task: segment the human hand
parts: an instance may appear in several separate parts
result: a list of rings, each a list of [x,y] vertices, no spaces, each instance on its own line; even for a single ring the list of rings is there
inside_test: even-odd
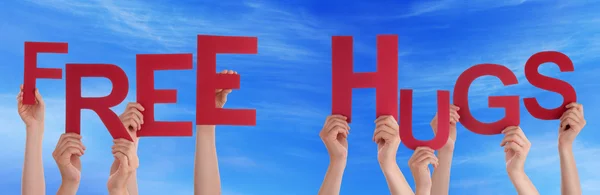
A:
[[[583,105],[578,103],[574,102],[567,105],[566,107],[568,110],[564,112],[560,119],[559,136],[559,148],[567,147],[571,147],[575,139],[580,132],[586,124],[586,120],[584,118],[584,112]]]
[[[139,166],[139,162],[137,154],[134,143],[125,139],[120,138],[113,141],[112,152],[114,156],[115,161],[118,165],[114,171],[111,171],[107,184],[108,189],[111,194],[119,194],[123,192],[127,192],[126,187],[129,179],[132,174]]]
[[[137,137],[137,131],[141,129],[141,126],[144,122],[143,118],[143,114],[141,112],[145,110],[141,105],[141,104],[133,102],[129,102],[126,107],[125,110],[119,117],[121,121],[127,130],[128,130],[129,134],[135,142],[139,141],[139,137]]]
[[[39,128],[43,127],[44,118],[45,110],[45,105],[41,95],[38,89],[35,89],[35,98],[36,102],[32,105],[23,104],[23,85],[20,86],[20,91],[17,97],[18,108],[18,112],[21,118],[29,131],[30,127]]]
[[[225,104],[226,103],[228,94],[232,92],[232,89],[216,89],[216,107],[219,108],[223,108],[223,107]],[[232,70],[223,70],[223,71],[218,74],[237,74],[237,72]]]
[[[524,167],[525,161],[531,146],[531,144],[520,127],[516,126],[512,126],[504,129],[502,132],[505,136],[501,143],[504,148],[505,155],[506,167],[507,171],[510,175],[514,173],[524,173]]]
[[[52,155],[56,162],[61,174],[63,184],[68,183],[74,183],[79,184],[81,177],[81,164],[80,157],[84,154],[85,148],[81,141],[82,136],[75,133],[65,133],[60,136],[60,138]]]
[[[331,161],[346,160],[347,156],[348,148],[347,136],[349,135],[349,130],[350,128],[346,120],[347,117],[339,115],[332,115],[327,117],[324,125],[322,129],[319,134],[329,153]]]
[[[460,117],[459,113],[458,115],[458,110],[460,110],[460,108],[454,105],[450,105],[450,117],[449,136],[448,140],[445,145],[445,146],[449,146],[454,144],[456,140],[456,126],[459,121]],[[435,134],[437,134],[438,114],[437,112],[436,114],[430,123],[430,125]]]
[[[431,187],[432,183],[430,175],[429,163],[435,167],[439,165],[438,159],[434,153],[434,150],[428,147],[417,147],[413,154],[408,162],[410,168],[416,185],[417,191],[419,191],[419,188],[428,188],[424,191],[429,191]]]
[[[398,148],[400,143],[399,130],[399,126],[393,116],[380,116],[375,120],[376,128],[374,132],[373,141],[377,143],[378,149],[378,160],[383,169],[388,165],[396,165],[396,156]]]

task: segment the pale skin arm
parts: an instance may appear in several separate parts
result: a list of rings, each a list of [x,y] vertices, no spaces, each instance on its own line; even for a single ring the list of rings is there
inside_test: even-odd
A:
[[[439,164],[434,170],[432,176],[432,183],[431,194],[436,195],[445,195],[449,194],[449,188],[451,168],[454,148],[454,143],[448,144],[439,150],[438,151],[438,156]]]
[[[127,105],[123,113],[118,116],[124,126],[128,131],[129,134],[132,138],[134,142],[133,146],[134,151],[138,151],[139,142],[140,138],[137,135],[137,131],[141,130],[142,126],[144,122],[142,113],[145,109],[141,104],[133,102],[127,103]],[[131,195],[139,195],[138,189],[137,180],[137,169],[133,169],[126,185],[127,192]],[[113,174],[117,169],[119,165],[117,159],[112,164],[110,173]]]
[[[399,126],[393,116],[380,116],[375,121],[376,128],[374,133],[373,140],[378,146],[378,160],[385,177],[391,194],[394,195],[407,195],[414,194],[411,188],[397,164],[396,157],[397,151],[401,141],[399,137]]]
[[[516,189],[519,195],[540,195],[536,188],[532,182],[526,174],[524,168],[525,161],[531,146],[531,144],[520,127],[512,126],[513,127],[508,127],[504,130],[502,132],[505,136],[501,143],[501,146],[504,147],[505,155],[506,166],[507,172],[511,181]]]
[[[586,120],[584,118],[583,105],[576,103],[571,103],[566,106],[567,110],[560,119],[559,136],[559,152],[561,172],[561,195],[582,195],[581,185],[573,151],[573,143],[576,137],[586,124]]]
[[[332,115],[327,117],[324,125],[319,134],[328,151],[330,162],[324,179],[318,194],[321,195],[337,195],[340,193],[343,174],[346,166],[348,146],[347,137],[348,137],[350,128],[347,122],[347,117],[339,115]]]
[[[44,130],[44,116],[45,104],[38,90],[34,90],[36,103],[32,105],[27,105],[23,104],[23,85],[21,85],[19,94],[17,96],[18,112],[26,127],[26,139],[24,159],[22,178],[22,195],[45,195],[45,183],[42,154],[42,145]]]
[[[391,194],[394,195],[414,195],[413,191],[408,183],[405,178],[405,177],[396,163],[393,163],[396,165],[384,165],[380,164],[385,177]]]
[[[439,163],[433,172],[432,177],[432,183],[431,194],[436,195],[449,195],[449,188],[451,169],[452,162],[455,142],[456,138],[456,124],[460,121],[460,116],[458,115],[458,111],[460,108],[454,105],[450,105],[450,134],[449,138],[447,142],[442,148],[438,150],[437,158]],[[437,131],[437,114],[430,124],[435,134]]]
[[[346,165],[346,161],[345,159],[343,160],[332,160],[329,165],[324,179],[320,189],[318,195],[338,195],[340,192],[343,175]]]
[[[221,195],[221,185],[216,148],[215,131],[215,125],[197,125],[196,132],[197,132],[196,139],[196,146],[194,172],[194,195]],[[222,108],[227,101],[227,96],[233,91],[230,89],[217,89],[215,92],[215,108]],[[230,70],[224,70],[218,74],[237,74],[237,72]]]
[[[215,125],[198,125],[197,129],[195,163],[194,179],[195,183],[194,188],[195,195],[221,195],[221,187],[216,148],[215,133]]]
[[[25,151],[24,160],[22,182],[22,195],[45,195],[45,184],[43,164],[42,155],[42,146],[43,134],[36,133],[44,131],[43,125],[38,126],[31,126],[26,127],[27,131]]]

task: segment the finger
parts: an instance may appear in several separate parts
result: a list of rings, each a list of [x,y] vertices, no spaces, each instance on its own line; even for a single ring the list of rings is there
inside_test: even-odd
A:
[[[510,150],[514,152],[519,154],[523,154],[524,148],[513,142],[509,143],[508,143],[504,146],[505,150],[506,151]]]
[[[232,92],[232,89],[225,89],[222,91],[226,94],[228,94]]]
[[[349,126],[347,122],[346,121],[339,118],[333,118],[326,124],[326,128],[327,130],[331,130],[334,127],[338,125],[345,129],[349,130]]]
[[[526,144],[530,144],[530,142],[526,136],[521,128],[517,126],[511,126],[504,130],[502,133],[506,135],[512,132],[516,132],[516,133]]]
[[[221,74],[225,74],[229,71],[227,70],[223,70],[219,73]]]
[[[63,153],[70,148],[75,148],[81,152],[82,155],[84,153],[84,149],[82,144],[81,144],[76,141],[70,140],[59,146],[58,151],[58,153],[62,154]]]
[[[227,74],[233,74],[235,72],[232,70],[228,70]]]
[[[83,154],[82,150],[79,148],[74,147],[70,147],[66,149],[60,154],[61,158],[65,159],[69,158],[74,155],[78,156],[82,156]]]
[[[337,129],[341,129],[347,131],[348,129],[346,124],[342,122],[338,121],[335,121],[331,123],[328,127],[328,132],[331,133],[337,131]]]
[[[450,107],[451,111],[456,111],[460,110],[460,107],[459,107],[455,105],[451,104]]]
[[[118,152],[114,154],[114,157],[120,162],[119,165],[119,169],[127,170],[129,167],[129,160],[125,153]]]
[[[450,115],[450,122],[453,124],[458,122],[460,118],[460,117],[456,111],[455,112],[451,112]]]
[[[434,151],[434,150],[428,147],[418,147],[416,148],[414,153],[420,153],[424,151],[428,151],[433,153]]]
[[[569,130],[565,127],[569,126],[572,127],[568,129],[572,129],[576,127],[574,126],[577,126],[581,123],[579,123],[572,118],[568,118],[562,121],[561,122],[561,129],[564,130]]]
[[[128,128],[131,127],[131,130],[139,130],[140,126],[140,124],[133,118],[129,118],[127,122],[129,126]]]
[[[399,133],[398,129],[397,129],[393,127],[391,127],[387,124],[379,124],[378,126],[377,124],[375,131],[385,131],[390,134],[394,135],[398,135]]]
[[[393,136],[398,136],[393,134],[392,134],[386,131],[380,130],[374,133],[373,141],[377,143],[380,143],[380,141],[389,141],[393,139]]]
[[[567,104],[565,107],[568,109],[575,108],[579,110],[583,110],[583,108],[582,104],[580,104],[576,102],[574,102]]]
[[[565,112],[561,118],[561,121],[568,119],[572,119],[573,120],[577,123],[580,123],[581,121],[581,117],[580,117],[574,112],[566,112],[566,114]]]
[[[562,114],[560,119],[564,119],[563,118],[570,115],[575,117],[578,118],[583,118],[583,117],[582,113],[577,110],[576,108],[573,108],[569,109]]]
[[[395,122],[395,120],[393,116],[387,115],[383,115],[385,116],[381,116],[379,117],[374,121],[376,124],[381,122],[382,121],[390,120],[388,121],[391,123]]]
[[[135,117],[137,120],[138,122],[139,120],[140,124],[143,124],[143,115],[139,110],[135,109],[131,109],[130,112],[129,110],[130,116]]]
[[[20,91],[23,91],[24,87],[24,85],[22,83],[20,86]]]
[[[121,138],[113,140],[113,143],[118,144],[128,145],[129,147],[134,146],[134,142],[128,140],[123,138]]]
[[[329,122],[335,119],[340,119],[346,121],[347,119],[347,117],[340,115],[331,115],[327,117],[325,123],[326,124],[331,123]]]
[[[234,74],[238,74],[237,71],[234,71]]]
[[[140,111],[144,111],[145,109],[141,104],[134,102],[130,102],[129,104],[128,102],[127,109],[129,109],[134,108]]]
[[[217,89],[216,88],[215,93],[218,93],[222,91],[224,89]]]
[[[423,165],[432,164],[437,166],[437,158],[433,152],[427,151],[425,151],[419,155],[415,161],[416,162],[417,162],[421,165]]]
[[[501,146],[505,146],[507,144],[512,142],[517,144],[522,147],[526,146],[526,142],[516,133],[511,133],[513,134],[506,135],[502,141],[500,145]]]

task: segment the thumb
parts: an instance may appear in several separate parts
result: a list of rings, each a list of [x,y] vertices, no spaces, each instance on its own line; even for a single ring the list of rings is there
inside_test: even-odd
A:
[[[119,171],[126,171],[128,168],[128,159],[124,154],[120,152],[116,152],[114,155],[117,161],[118,159],[119,163]]]
[[[43,106],[44,104],[44,102],[40,93],[39,94],[39,89],[36,88],[35,91],[35,97],[39,104]]]

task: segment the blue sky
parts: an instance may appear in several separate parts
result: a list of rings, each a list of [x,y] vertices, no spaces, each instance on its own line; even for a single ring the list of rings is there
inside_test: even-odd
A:
[[[540,67],[541,73],[569,81],[576,90],[580,101],[586,107],[588,124],[577,139],[575,152],[584,194],[600,194],[600,171],[597,167],[600,155],[598,114],[594,112],[600,105],[594,98],[599,95],[597,78],[600,68],[595,63],[600,59],[600,3],[582,0],[561,1],[557,0],[397,1],[230,1],[113,1],[108,0],[82,1],[69,0],[23,1],[0,1],[0,58],[3,62],[0,86],[0,166],[0,188],[6,194],[19,194],[25,135],[24,126],[18,116],[14,98],[23,79],[23,46],[25,41],[60,41],[69,43],[69,54],[39,55],[38,67],[64,67],[64,63],[111,63],[122,67],[129,77],[130,91],[128,99],[113,110],[120,113],[127,102],[135,100],[135,53],[196,53],[196,34],[257,36],[259,41],[258,55],[219,55],[217,70],[234,69],[242,75],[242,89],[231,93],[227,108],[257,108],[257,127],[218,126],[217,141],[223,195],[316,194],[328,165],[327,153],[318,136],[324,119],[331,111],[331,35],[354,35],[355,71],[375,71],[375,37],[379,34],[397,34],[399,38],[399,87],[414,89],[414,130],[417,138],[427,139],[433,136],[428,124],[435,112],[435,89],[452,90],[457,77],[470,66],[482,63],[500,63],[513,70],[519,79],[519,85],[503,87],[497,79],[489,77],[478,79],[471,88],[470,101],[475,116],[483,121],[494,121],[502,117],[502,110],[487,108],[487,95],[519,95],[523,97],[537,96],[543,106],[556,107],[562,102],[561,96],[532,87],[524,77],[523,68],[528,57],[539,51],[554,50],[567,54],[575,63],[575,72],[561,74],[557,66],[548,64]],[[458,136],[452,170],[450,194],[515,194],[514,190],[505,172],[503,150],[498,146],[502,136],[478,136],[459,125]],[[193,194],[193,179],[194,137],[144,138],[140,142],[138,178],[141,194]],[[388,189],[376,159],[376,145],[371,141],[375,108],[374,88],[354,90],[352,134],[349,139],[349,159],[342,186],[342,194],[389,194]],[[522,127],[533,144],[525,169],[542,195],[559,194],[560,174],[557,151],[557,121],[543,121],[532,118],[521,103]],[[83,174],[79,194],[104,194],[109,167],[113,159],[110,153],[111,137],[94,112],[86,110],[82,112],[84,144],[88,147],[83,160]],[[59,136],[64,130],[64,80],[38,80],[38,85],[47,103],[47,116],[43,154],[48,193],[55,193],[60,182],[60,176],[51,155]],[[156,105],[157,120],[195,120],[195,70],[183,71],[166,71],[157,73],[156,88],[175,88],[179,91],[177,104]],[[101,79],[85,79],[83,93],[87,96],[102,96],[110,93],[110,81]],[[398,154],[398,163],[412,186],[412,178],[406,163],[412,152],[402,145]]]

